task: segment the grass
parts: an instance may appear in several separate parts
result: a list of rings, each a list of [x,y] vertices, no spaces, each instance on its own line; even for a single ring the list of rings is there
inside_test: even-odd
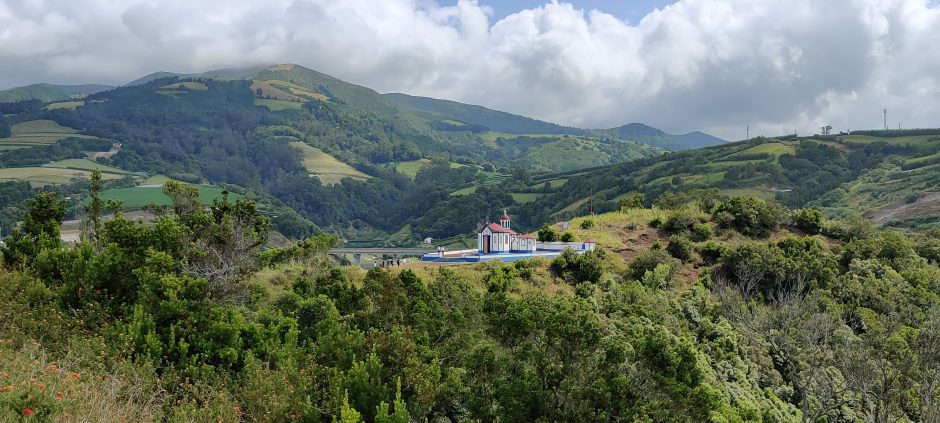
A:
[[[72,178],[90,178],[91,172],[86,170],[80,170],[49,167],[17,167],[13,168],[4,168],[0,169],[0,181],[12,181],[16,180],[27,181],[37,186],[40,186],[69,183]],[[124,177],[125,175],[109,173],[103,173],[101,178],[106,180],[113,179],[118,179]]]
[[[177,90],[208,90],[208,87],[205,83],[192,81],[186,81],[188,82],[183,82],[166,85],[161,87],[162,89]]]
[[[149,204],[166,205],[171,204],[170,198],[163,194],[161,186],[151,187],[137,186],[139,187],[109,189],[101,192],[101,198],[105,200],[114,200],[121,201],[123,205],[126,209],[137,209]],[[223,189],[219,187],[207,185],[196,185],[200,195],[200,199],[203,204],[211,204],[213,199],[221,200]],[[229,199],[233,201],[241,196],[235,193],[229,193]]]
[[[453,196],[457,196],[468,195],[472,194],[476,192],[477,188],[476,186],[471,186],[469,187],[464,188],[451,192],[450,195]]]
[[[511,193],[510,195],[512,196],[514,201],[521,204],[529,203],[535,201],[546,194],[540,193]]]
[[[290,94],[302,97],[306,99],[314,99],[322,101],[329,101],[329,98],[325,95],[321,93],[311,91],[301,86],[287,81],[277,80],[262,81],[268,83],[272,86],[282,89],[286,89]]]
[[[861,143],[861,144],[877,142],[885,142],[889,144],[923,143],[926,143],[928,138],[935,137],[932,135],[923,135],[907,136],[886,138],[861,135],[848,135],[841,137],[844,142],[849,143]]]
[[[87,159],[66,159],[43,165],[43,167],[88,170],[93,170],[97,169],[103,172],[119,174],[127,174],[128,172],[112,166],[106,165]]]
[[[63,102],[51,103],[45,106],[44,109],[49,110],[66,109],[73,110],[77,108],[85,105],[85,101],[67,101]]]
[[[20,148],[52,144],[63,139],[72,137],[77,138],[96,138],[91,136],[77,134],[78,130],[63,126],[51,120],[34,120],[16,124],[11,127],[12,137],[0,139],[0,145],[14,145]]]
[[[75,129],[63,126],[51,120],[34,120],[32,121],[22,122],[12,126],[11,130],[14,137],[21,135],[32,134],[73,134],[79,132]]]
[[[319,178],[323,184],[330,185],[338,183],[344,178],[349,177],[355,179],[364,180],[372,177],[358,170],[347,164],[340,161],[319,149],[300,142],[294,142],[289,144],[302,152],[303,156],[302,163],[307,171]]]
[[[168,177],[164,175],[153,175],[141,181],[141,185],[152,185],[163,186],[167,182],[174,179]]]
[[[259,106],[267,107],[270,111],[294,110],[300,110],[302,107],[302,103],[282,100],[274,99],[255,99],[254,105]]]
[[[731,158],[737,155],[752,154],[759,154],[766,153],[775,156],[779,156],[785,154],[795,154],[795,148],[794,146],[776,142],[771,142],[758,145],[744,150],[730,156],[728,157]]]
[[[431,163],[431,160],[427,159],[418,159],[418,160],[399,162],[395,164],[396,171],[407,176],[411,177],[413,179],[419,171]]]

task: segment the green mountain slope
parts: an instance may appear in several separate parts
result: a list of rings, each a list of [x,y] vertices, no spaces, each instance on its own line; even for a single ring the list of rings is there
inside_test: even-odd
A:
[[[482,126],[493,131],[512,134],[553,134],[586,135],[587,131],[577,128],[566,127],[538,120],[489,109],[481,106],[470,105],[457,102],[426,97],[412,96],[400,93],[389,93],[384,96],[399,105],[413,109],[450,118],[463,123]]]
[[[687,151],[584,171],[543,175],[542,180],[566,178],[565,184],[552,190],[537,201],[526,205],[531,211],[557,215],[584,213],[588,206],[585,202],[593,189],[593,210],[614,210],[618,200],[629,193],[643,193],[649,202],[664,194],[663,201],[683,201],[682,197],[670,197],[670,193],[699,192],[704,189],[715,189],[718,194],[754,196],[777,200],[790,207],[814,206],[834,217],[845,217],[862,213],[879,223],[899,225],[920,225],[939,221],[940,209],[936,192],[940,192],[940,130],[927,130],[908,137],[889,131],[872,136],[859,134],[813,138],[769,139],[764,138]]]
[[[725,143],[722,139],[697,131],[682,135],[670,135],[659,129],[640,123],[632,123],[618,127],[604,130],[598,130],[592,131],[598,134],[629,140],[644,144],[651,145],[665,149],[674,151],[718,145]]]
[[[113,86],[95,84],[75,85],[59,85],[42,83],[22,87],[18,87],[0,91],[0,103],[17,102],[31,100],[39,100],[43,102],[48,103],[68,100],[77,97],[81,97],[114,88]]]

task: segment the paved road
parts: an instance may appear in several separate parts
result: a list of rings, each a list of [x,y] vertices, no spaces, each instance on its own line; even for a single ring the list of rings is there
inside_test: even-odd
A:
[[[436,252],[436,249],[432,248],[428,249],[422,248],[395,248],[387,247],[383,248],[335,248],[330,250],[329,254],[362,254],[381,255],[385,254],[406,255],[422,255],[426,253]]]

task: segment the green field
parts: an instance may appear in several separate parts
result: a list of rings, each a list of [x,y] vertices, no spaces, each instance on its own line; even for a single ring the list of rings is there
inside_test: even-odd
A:
[[[85,105],[85,101],[66,101],[64,102],[51,103],[45,106],[44,109],[49,110],[64,109],[68,109],[73,110],[77,108]]]
[[[37,186],[69,183],[72,178],[90,178],[91,172],[86,170],[67,169],[47,167],[16,167],[12,168],[0,168],[0,181],[15,181],[13,180],[27,181]],[[111,179],[119,179],[125,175],[109,173],[103,173],[102,178],[106,180]]]
[[[540,193],[511,193],[511,195],[516,202],[522,204],[532,202],[545,195],[546,194]]]
[[[112,166],[106,165],[87,159],[66,159],[42,165],[43,167],[88,170],[94,170],[96,169],[107,173],[124,174],[128,174],[129,172],[123,170]]]
[[[399,162],[395,164],[396,171],[407,176],[411,177],[413,179],[419,171],[431,163],[431,160],[427,159],[419,159],[413,161]]]
[[[71,137],[80,138],[95,138],[89,136],[77,134],[78,130],[63,126],[51,120],[35,120],[20,123],[13,125],[11,129],[12,137],[0,139],[0,145],[16,145],[22,147],[26,147],[51,144],[63,139]]]
[[[476,192],[477,188],[476,186],[470,186],[472,187],[468,187],[457,190],[450,193],[450,195],[455,196],[457,196],[468,195]]]
[[[137,209],[149,204],[166,205],[171,204],[170,198],[163,194],[162,187],[134,187],[130,188],[122,188],[105,190],[101,192],[101,198],[105,200],[114,200],[121,201],[124,209]],[[200,195],[200,200],[205,204],[211,204],[212,200],[216,199],[221,200],[223,189],[215,186],[205,185],[196,185]],[[241,196],[234,193],[229,193],[229,199],[233,201]]]
[[[737,155],[756,154],[766,153],[775,156],[786,154],[794,154],[796,150],[794,146],[776,142],[771,142],[758,145],[728,156],[730,159]]]
[[[263,106],[267,108],[272,111],[291,110],[301,110],[303,103],[283,100],[273,99],[255,99],[253,103],[257,106]]]
[[[319,149],[300,142],[294,142],[289,144],[303,153],[303,158],[302,163],[307,171],[319,178],[323,184],[330,185],[337,184],[344,178],[348,177],[363,180],[371,178],[372,177],[358,170],[347,164],[340,161]]]

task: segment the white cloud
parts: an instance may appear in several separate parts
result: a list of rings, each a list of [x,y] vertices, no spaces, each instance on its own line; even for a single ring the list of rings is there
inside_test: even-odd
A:
[[[66,83],[98,82],[121,83],[156,70],[191,72],[264,63],[295,62],[380,91],[396,91],[464,101],[566,124],[604,128],[636,120],[676,132],[704,129],[729,138],[742,138],[744,125],[750,123],[753,133],[809,132],[827,123],[839,129],[880,126],[880,108],[887,105],[892,126],[939,126],[940,101],[940,9],[927,0],[853,0],[813,1],[685,0],[651,13],[634,26],[601,11],[585,11],[561,2],[519,12],[493,22],[491,9],[472,0],[443,8],[430,0],[309,0],[231,1],[0,0],[0,88],[42,81]]]

